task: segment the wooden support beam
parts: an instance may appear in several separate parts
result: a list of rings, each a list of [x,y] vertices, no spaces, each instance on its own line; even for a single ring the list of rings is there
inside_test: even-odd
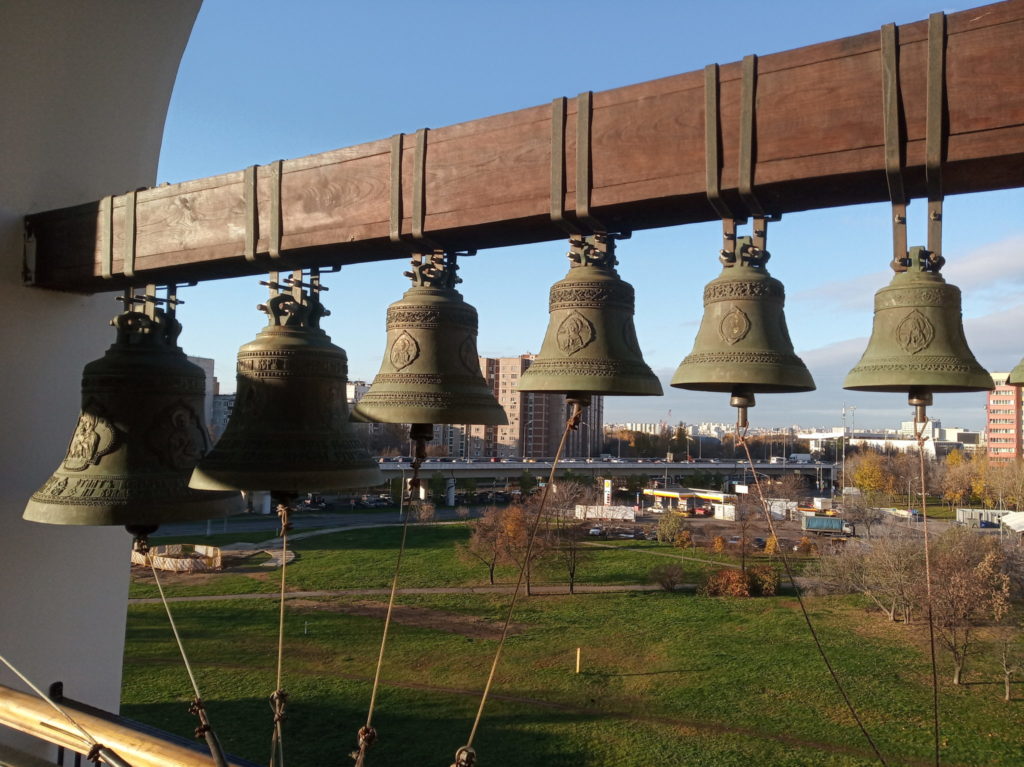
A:
[[[563,238],[566,232],[551,217],[560,207],[569,223],[583,210],[610,230],[634,230],[716,219],[706,197],[704,72],[693,72],[575,98],[544,105],[407,136],[398,141],[387,139],[262,167],[151,189],[27,217],[27,275],[36,286],[82,292],[113,290],[127,285],[125,257],[141,283],[259,274],[278,262],[283,267],[343,264],[402,257],[414,246],[413,233],[446,248],[487,248]],[[757,198],[770,214],[886,200],[879,31],[761,57],[757,63],[754,182]],[[1024,0],[1009,0],[947,17],[946,82],[948,112],[943,187],[948,195],[1024,185]],[[905,190],[910,197],[925,196],[927,20],[898,28],[901,108],[905,123]],[[747,212],[738,194],[741,64],[722,65],[719,80],[723,201],[737,214]],[[552,200],[553,159],[565,190],[561,200]],[[577,120],[578,104],[590,104],[590,120]],[[589,136],[590,145],[577,151],[577,135]],[[590,155],[589,174],[575,163]],[[401,188],[392,195],[393,170]]]

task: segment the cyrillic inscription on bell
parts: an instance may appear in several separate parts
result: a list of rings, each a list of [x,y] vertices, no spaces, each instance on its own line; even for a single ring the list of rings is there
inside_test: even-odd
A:
[[[679,366],[670,385],[679,388],[740,394],[797,392],[814,390],[815,386],[809,371],[794,351],[784,316],[785,291],[781,282],[770,276],[765,265],[770,256],[769,252],[755,248],[750,237],[737,238],[735,253],[722,253],[723,271],[704,288],[704,313],[692,351]]]
[[[414,282],[400,300],[390,305],[387,312],[387,350],[378,373],[369,389],[353,410],[353,420],[388,423],[505,425],[508,419],[481,373],[476,343],[478,322],[476,310],[465,301],[455,287],[459,282],[455,254],[439,251],[429,254],[416,254],[412,270],[405,274]]]
[[[242,511],[242,499],[239,493],[205,492],[188,488],[188,479],[196,463],[210,447],[203,417],[205,374],[201,368],[188,361],[176,342],[181,329],[171,310],[156,309],[150,301],[146,312],[129,309],[112,320],[118,334],[114,343],[101,358],[86,365],[82,377],[82,408],[64,459],[54,473],[31,498],[23,514],[26,520],[67,525],[122,525],[141,528],[154,528],[165,522],[205,519]],[[129,304],[143,299],[130,297]]]
[[[549,299],[549,323],[539,354],[519,380],[519,391],[549,391],[569,394],[628,395],[661,395],[661,384],[643,359],[637,339],[633,320],[635,299],[633,287],[621,279],[616,271],[615,244],[613,235],[593,235],[570,239],[570,269],[566,277],[552,286]]]
[[[319,326],[320,318],[328,313],[317,297],[322,288],[316,278],[309,286],[292,279],[290,290],[275,295],[258,308],[268,315],[268,323],[251,343],[242,346],[238,353],[236,404],[222,437],[193,473],[191,486],[205,488],[233,488],[290,494],[377,485],[383,481],[378,466],[359,441],[351,427],[346,399],[347,357]],[[270,281],[274,292],[286,286]]]
[[[844,381],[844,388],[865,391],[907,392],[912,388],[936,392],[965,392],[987,390],[993,387],[991,376],[981,367],[968,347],[963,332],[960,290],[945,281],[940,272],[943,260],[934,258],[924,247],[912,247],[909,253],[906,267],[895,273],[889,285],[876,292],[872,335],[863,356]]]

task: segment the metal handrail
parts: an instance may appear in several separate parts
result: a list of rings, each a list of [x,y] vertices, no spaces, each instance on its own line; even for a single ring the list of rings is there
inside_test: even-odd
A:
[[[134,767],[210,767],[210,754],[204,749],[193,749],[191,745],[174,742],[173,735],[141,730],[135,723],[112,714],[92,709],[88,711],[77,708],[65,699],[62,704],[82,727],[101,743],[115,752]],[[0,684],[0,724],[72,751],[82,751],[85,746],[78,734],[70,729],[67,722],[40,698]],[[229,762],[230,767],[254,767],[254,763],[231,758]]]

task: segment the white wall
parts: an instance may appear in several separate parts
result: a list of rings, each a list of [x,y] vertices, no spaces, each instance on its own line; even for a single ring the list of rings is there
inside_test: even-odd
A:
[[[20,519],[26,501],[62,459],[79,411],[81,367],[102,354],[113,338],[107,321],[119,310],[112,293],[89,298],[22,287],[22,216],[27,213],[80,203],[154,183],[166,109],[176,72],[201,0],[88,0],[4,0],[0,36],[4,65],[0,70],[0,303],[4,307],[0,338],[5,361],[0,386],[4,408],[0,453],[0,652],[45,689],[51,681],[64,680],[68,695],[111,710],[118,708],[127,592],[129,536],[123,530],[34,524]],[[0,727],[0,740],[52,758],[53,750]],[[22,687],[5,669],[0,683]]]

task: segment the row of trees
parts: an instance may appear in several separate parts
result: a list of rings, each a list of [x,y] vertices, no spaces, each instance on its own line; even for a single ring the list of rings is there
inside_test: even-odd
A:
[[[928,495],[941,498],[951,506],[969,506],[1016,509],[1024,508],[1024,466],[1015,462],[999,463],[991,462],[986,454],[980,452],[968,457],[961,451],[953,451],[941,461],[925,460],[925,490]],[[876,505],[919,507],[921,487],[919,457],[916,452],[887,454],[865,449],[847,460],[847,480]]]
[[[978,535],[964,528],[951,528],[930,545],[931,620],[937,640],[950,656],[953,666],[952,683],[963,684],[967,661],[978,647],[979,631],[990,631],[998,637],[1007,695],[1012,674],[1019,669],[1019,630],[1011,606],[1024,592],[1024,553],[1019,546],[1006,546],[995,537]],[[921,538],[895,535],[875,540],[870,547],[849,547],[819,560],[806,574],[817,579],[825,591],[863,594],[888,620],[926,628],[929,614],[928,581],[926,574],[924,550]]]

